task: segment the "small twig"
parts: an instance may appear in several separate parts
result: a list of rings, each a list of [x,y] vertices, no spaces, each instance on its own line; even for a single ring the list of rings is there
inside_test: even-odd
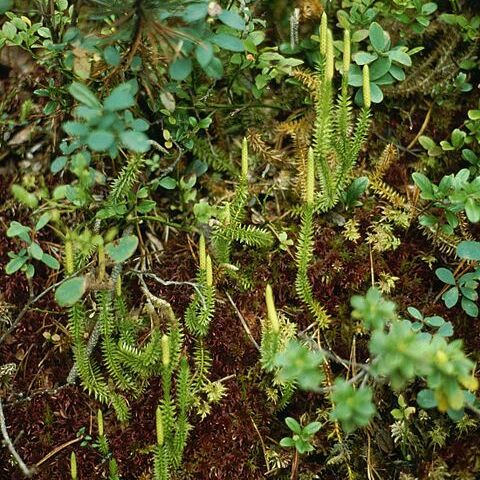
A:
[[[25,476],[29,478],[33,476],[36,470],[28,468],[20,456],[15,449],[13,444],[9,436],[7,431],[3,409],[3,405],[0,397],[0,427],[4,441],[4,442]]]
[[[245,330],[245,331],[257,350],[260,351],[260,347],[254,338],[243,316],[236,305],[228,292],[226,292],[226,295],[228,299],[235,311],[243,326]]]
[[[82,440],[83,440],[84,436],[83,435],[79,437],[66,442],[63,444],[57,447],[46,455],[40,461],[35,464],[36,467],[38,467],[44,463],[49,459],[61,451],[69,446]]]
[[[250,418],[260,440],[265,461],[268,472],[270,469],[270,465],[268,460],[267,451],[264,441],[258,428],[255,422],[251,416],[250,417]]]
[[[426,115],[422,125],[420,129],[417,134],[412,141],[408,144],[407,149],[410,150],[416,143],[427,127],[430,120],[431,115],[433,107],[433,102]]]

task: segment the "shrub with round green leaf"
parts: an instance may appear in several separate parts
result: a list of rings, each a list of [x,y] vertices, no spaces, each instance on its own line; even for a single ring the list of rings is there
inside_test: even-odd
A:
[[[396,390],[403,388],[408,382],[417,376],[421,376],[429,372],[432,352],[431,345],[428,339],[423,339],[421,335],[413,331],[411,322],[405,320],[393,322],[388,333],[381,330],[377,330],[373,332],[369,345],[369,351],[375,355],[373,363],[373,368],[376,373],[386,377],[390,380],[392,387]]]
[[[314,446],[310,443],[314,435],[321,429],[321,422],[311,422],[304,427],[302,427],[298,421],[291,417],[285,418],[285,422],[289,428],[294,434],[290,437],[285,437],[281,439],[280,444],[282,447],[291,448],[295,448],[300,455],[314,450]]]
[[[137,248],[138,244],[138,237],[134,235],[128,235],[122,237],[119,239],[109,243],[105,246],[105,250],[109,257],[116,263],[122,263],[132,256]]]
[[[278,377],[281,382],[296,382],[301,389],[314,391],[319,390],[320,386],[324,379],[323,373],[321,369],[321,365],[324,360],[323,354],[318,351],[311,351],[308,347],[296,340],[290,340],[287,345],[284,351],[278,353],[275,358],[274,362],[276,367],[279,368]]]
[[[445,412],[449,409],[455,410],[459,410],[464,406],[465,402],[464,389],[475,390],[478,388],[478,381],[472,373],[474,363],[468,359],[463,351],[461,340],[455,340],[449,343],[442,337],[437,335],[433,338],[431,346],[433,352],[433,357],[427,379],[428,386],[434,393],[439,411]]]
[[[365,426],[369,423],[376,411],[375,407],[372,402],[373,394],[370,387],[363,387],[355,388],[355,386],[342,379],[337,379],[333,387],[331,394],[331,401],[334,406],[329,417],[333,420],[341,423],[342,428],[348,433],[353,432],[356,428]]]
[[[79,276],[67,280],[60,285],[57,289],[55,293],[55,299],[58,304],[63,307],[71,306],[78,302],[82,297],[85,292],[86,288],[86,278],[83,276]]]
[[[448,308],[452,308],[457,304],[459,300],[462,308],[468,315],[475,318],[480,313],[476,303],[478,299],[478,286],[480,279],[480,267],[476,266],[473,271],[464,273],[456,279],[452,271],[443,267],[436,269],[435,274],[441,281],[450,286],[442,295],[442,299]],[[457,249],[457,254],[461,259],[476,261],[480,258],[480,242],[470,241],[459,242]]]
[[[10,275],[20,270],[25,273],[28,278],[32,278],[35,273],[35,267],[30,260],[36,260],[40,261],[50,268],[55,269],[59,269],[61,264],[51,255],[43,251],[40,245],[34,240],[36,233],[44,227],[50,221],[51,217],[50,213],[46,212],[40,216],[33,230],[29,227],[22,224],[16,221],[12,221],[7,231],[7,236],[11,238],[17,238],[26,245],[17,252],[7,252],[10,260],[5,267],[5,272]]]
[[[74,111],[74,115],[78,120],[65,122],[62,127],[66,133],[77,140],[73,143],[76,149],[86,145],[92,152],[107,152],[113,159],[117,156],[119,148],[123,147],[133,152],[144,153],[150,149],[150,143],[146,133],[149,127],[149,123],[142,119],[136,119],[129,109],[136,105],[135,96],[138,90],[137,81],[131,81],[121,84],[114,88],[102,103],[96,96],[84,83],[74,82],[69,86],[69,93],[81,104]]]
[[[377,288],[371,287],[365,296],[356,295],[351,298],[351,304],[354,309],[352,313],[352,317],[361,320],[365,328],[370,330],[377,329],[382,329],[385,324],[395,318],[395,305],[394,303],[383,298],[382,294]]]
[[[368,32],[368,36],[371,46],[370,51],[361,50],[353,54],[352,58],[355,63],[350,66],[348,81],[351,86],[358,87],[362,87],[362,67],[368,64],[370,72],[370,83],[371,101],[374,103],[381,103],[383,99],[383,93],[380,86],[387,85],[391,85],[398,81],[403,81],[405,78],[404,68],[412,66],[411,53],[407,47],[401,46],[392,47],[389,34],[376,22],[371,22]],[[359,88],[355,96],[355,102],[358,104],[363,104],[363,89]]]

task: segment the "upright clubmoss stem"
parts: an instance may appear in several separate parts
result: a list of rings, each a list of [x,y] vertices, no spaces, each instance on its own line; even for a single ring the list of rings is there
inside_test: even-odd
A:
[[[327,50],[327,28],[328,30],[327,16],[325,12],[324,11],[321,18],[321,22],[319,30],[320,44],[320,54],[325,57]]]
[[[315,181],[314,162],[314,156],[313,149],[310,147],[308,151],[307,166],[306,189],[306,202],[308,205],[312,205],[314,200],[315,187],[314,185]]]
[[[364,64],[363,69],[363,91],[364,105],[367,110],[371,107],[371,96],[370,83],[369,66]]]

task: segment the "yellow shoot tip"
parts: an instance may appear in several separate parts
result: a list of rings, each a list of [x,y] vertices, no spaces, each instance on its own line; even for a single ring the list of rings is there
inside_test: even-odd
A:
[[[170,363],[170,348],[169,339],[168,335],[164,334],[162,337],[161,341],[162,347],[162,363],[166,368]]]
[[[371,98],[370,81],[369,66],[364,64],[363,69],[363,92],[364,104],[365,108],[369,109],[371,105]]]
[[[328,23],[327,16],[325,12],[324,11],[321,18],[321,22],[319,30],[320,44],[320,51],[321,55],[325,56],[327,51],[327,35]]]
[[[327,31],[327,40],[326,57],[325,76],[328,82],[333,79],[334,71],[334,58],[333,37],[332,32],[329,28]]]
[[[279,322],[276,310],[274,301],[273,292],[271,286],[268,284],[266,287],[265,295],[267,310],[267,314],[269,322],[273,332],[278,333],[280,328],[279,326]]]
[[[242,143],[242,150],[241,169],[241,173],[242,177],[247,177],[249,164],[248,161],[248,142],[246,137],[244,137]]]
[[[314,159],[314,155],[313,150],[310,146],[308,153],[307,163],[306,188],[306,203],[310,205],[313,204],[315,191],[315,182]]]
[[[206,282],[208,287],[211,287],[213,284],[213,274],[212,261],[210,255],[206,255]]]
[[[351,58],[351,44],[350,31],[347,29],[344,30],[343,53],[343,75],[347,75],[349,70]]]
[[[205,238],[203,234],[201,234],[199,241],[199,266],[202,271],[206,268],[206,245]]]

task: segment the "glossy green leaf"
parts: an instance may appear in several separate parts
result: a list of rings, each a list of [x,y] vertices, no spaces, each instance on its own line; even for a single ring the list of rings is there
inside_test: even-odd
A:
[[[5,267],[5,270],[6,274],[10,275],[21,269],[26,262],[28,258],[27,256],[19,256],[10,260]]]
[[[86,288],[86,278],[83,276],[78,276],[67,280],[58,287],[55,293],[55,299],[58,304],[63,307],[71,306],[78,302],[82,297],[85,292]]]
[[[192,70],[192,62],[190,58],[178,58],[170,64],[169,69],[169,74],[172,79],[178,81],[182,81],[186,79],[190,74]]]
[[[455,285],[456,283],[455,278],[453,274],[449,269],[443,267],[441,268],[436,269],[435,273],[438,278],[443,282],[450,285]]]
[[[125,83],[120,85],[113,89],[109,96],[105,99],[104,104],[105,109],[109,111],[115,111],[124,110],[133,107],[135,104],[135,99],[132,93],[132,89],[130,84]]]
[[[212,41],[223,49],[236,52],[243,52],[244,50],[243,42],[236,37],[224,33],[220,33],[213,36]]]
[[[246,25],[245,26],[245,22],[241,16],[234,12],[229,10],[223,10],[218,17],[221,22],[230,27],[239,30],[244,30]]]
[[[138,244],[138,237],[134,235],[128,235],[121,238],[113,242],[109,243],[105,246],[105,250],[111,259],[116,263],[121,263],[125,261],[132,256],[137,248]]]
[[[135,152],[140,153],[144,153],[148,151],[151,147],[149,139],[146,134],[140,131],[132,130],[128,130],[121,133],[120,138],[123,144],[129,149]]]
[[[371,44],[375,50],[382,52],[385,51],[389,43],[389,39],[387,34],[380,25],[376,22],[372,22],[369,29],[369,37]]]
[[[82,83],[77,82],[73,82],[69,88],[69,92],[76,100],[85,105],[92,108],[100,107],[101,105],[99,101],[92,91],[88,87]]]
[[[428,409],[433,408],[437,406],[437,402],[433,391],[429,389],[422,389],[417,395],[417,402],[419,406],[425,409]]]
[[[60,268],[60,263],[52,256],[48,254],[44,253],[42,256],[41,261],[50,268],[55,269],[57,269],[56,270]]]
[[[91,150],[101,152],[108,150],[114,143],[115,139],[114,135],[110,131],[104,130],[93,130],[89,135],[86,140],[87,144]]]

